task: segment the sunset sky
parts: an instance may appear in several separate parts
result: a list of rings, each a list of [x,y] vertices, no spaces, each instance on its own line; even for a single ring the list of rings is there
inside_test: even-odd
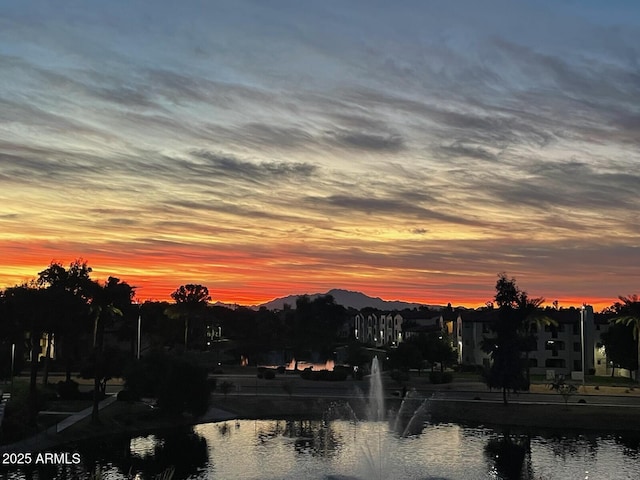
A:
[[[182,283],[206,284],[214,300],[251,305],[289,294],[323,292],[335,287],[361,291],[369,295],[432,304],[479,306],[492,298],[499,271],[515,277],[522,289],[565,306],[587,302],[601,308],[640,289],[640,2],[555,1],[227,1],[6,1],[0,2],[0,289],[33,278],[52,261],[87,260],[99,280],[114,275],[138,287],[138,299],[165,299]]]

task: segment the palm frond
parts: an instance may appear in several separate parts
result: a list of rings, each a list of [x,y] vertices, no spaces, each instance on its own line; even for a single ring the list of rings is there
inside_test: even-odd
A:
[[[637,340],[640,332],[640,317],[632,315],[622,315],[610,319],[609,322],[611,324],[626,325],[624,326],[632,327],[634,340]]]

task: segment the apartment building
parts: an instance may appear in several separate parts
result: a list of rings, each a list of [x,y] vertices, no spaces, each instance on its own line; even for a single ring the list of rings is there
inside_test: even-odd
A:
[[[457,352],[459,364],[490,366],[490,356],[481,349],[483,339],[492,337],[491,324],[497,319],[498,309],[459,310],[445,309],[435,315],[433,311],[417,310],[398,312],[384,312],[368,309],[357,314],[354,321],[355,338],[362,343],[378,346],[393,346],[418,334],[438,331],[447,332],[452,340],[452,346]],[[608,317],[594,313],[592,306],[585,305],[581,308],[545,309],[544,315],[555,321],[555,325],[544,326],[538,331],[533,326],[532,331],[537,337],[536,348],[528,354],[531,374],[551,375],[560,374],[579,378],[583,371],[583,362],[586,374],[611,375],[612,367],[606,356],[601,336],[608,328]],[[616,369],[618,375],[629,376],[629,371]]]

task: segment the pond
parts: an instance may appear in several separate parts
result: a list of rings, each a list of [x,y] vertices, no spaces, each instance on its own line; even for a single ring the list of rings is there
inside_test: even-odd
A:
[[[519,430],[504,431],[486,427],[423,423],[406,435],[400,434],[386,422],[335,420],[242,420],[202,424],[192,427],[144,436],[127,437],[105,442],[85,443],[66,449],[81,459],[78,465],[32,466],[28,469],[6,472],[9,479],[89,478],[98,468],[102,479],[152,479],[174,469],[173,480],[192,479],[243,479],[250,480],[311,479],[343,480],[366,479],[448,479],[452,480],[495,479],[545,480],[560,479],[637,479],[640,471],[640,436],[600,434],[538,432]]]

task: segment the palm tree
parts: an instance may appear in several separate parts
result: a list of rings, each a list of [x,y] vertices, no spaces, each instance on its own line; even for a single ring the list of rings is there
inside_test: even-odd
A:
[[[542,313],[540,306],[544,302],[543,298],[529,298],[526,292],[519,289],[514,278],[508,278],[506,273],[499,273],[496,285],[496,294],[494,299],[498,306],[495,319],[491,326],[494,335],[490,337],[485,337],[482,342],[482,349],[491,355],[492,365],[486,373],[486,382],[490,388],[501,388],[503,395],[503,403],[507,405],[507,390],[515,391],[529,388],[530,375],[529,358],[529,352],[536,349],[536,338],[533,329],[554,322]]]
[[[622,324],[632,328],[633,336],[638,345],[638,351],[637,355],[638,363],[638,368],[640,368],[640,342],[639,338],[640,334],[640,299],[636,293],[627,297],[623,296],[619,296],[619,302],[616,302],[611,309],[615,312],[616,316],[610,320],[610,323],[617,324]],[[638,381],[638,370],[635,371],[635,380]]]
[[[91,310],[93,317],[93,362],[94,394],[92,416],[92,422],[99,422],[99,403],[104,389],[102,383],[104,369],[106,360],[103,353],[105,324],[110,323],[116,318],[123,316],[122,309],[133,301],[134,289],[126,283],[114,277],[109,277],[105,285],[101,285],[97,282],[93,282],[93,288],[91,300]]]
[[[545,299],[541,297],[530,299],[525,291],[519,291],[516,300],[518,320],[520,324],[520,329],[522,337],[522,348],[525,352],[526,366],[526,378],[527,384],[530,384],[530,372],[529,355],[531,351],[537,350],[537,338],[535,334],[546,326],[557,326],[557,321],[551,318],[545,314],[541,307]]]

